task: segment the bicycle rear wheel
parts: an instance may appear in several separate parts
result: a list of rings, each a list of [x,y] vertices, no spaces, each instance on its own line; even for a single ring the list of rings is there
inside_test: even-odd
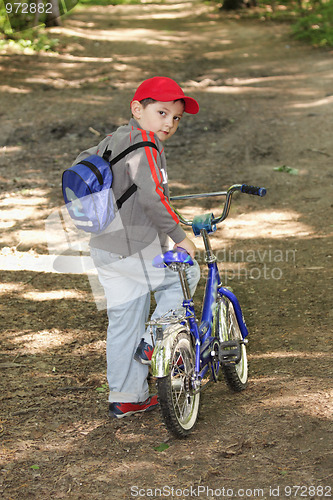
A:
[[[163,419],[169,431],[177,437],[184,438],[191,432],[196,423],[199,411],[200,396],[200,392],[196,392],[193,386],[192,379],[195,363],[195,356],[190,335],[185,330],[179,333],[175,338],[171,351],[169,366],[170,370],[168,376],[157,379],[158,395]]]
[[[248,367],[246,347],[243,340],[238,324],[233,305],[231,301],[224,296],[218,305],[219,311],[218,329],[220,342],[236,342],[238,345],[240,350],[240,354],[237,362],[234,361],[232,356],[222,363],[222,370],[226,381],[229,388],[238,393],[247,387],[248,377]],[[226,353],[229,348],[231,352],[232,348],[226,347]]]

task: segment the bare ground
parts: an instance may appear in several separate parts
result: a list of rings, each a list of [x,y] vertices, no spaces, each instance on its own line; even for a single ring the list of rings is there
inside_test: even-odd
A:
[[[333,52],[312,49],[290,39],[288,25],[229,18],[195,2],[76,9],[51,35],[61,40],[60,54],[1,54],[0,159],[1,205],[1,372],[1,493],[3,499],[40,498],[111,499],[141,497],[209,498],[326,498],[332,495],[332,200],[332,104]],[[167,148],[171,194],[217,190],[239,181],[266,186],[268,193],[265,199],[243,196],[236,199],[229,220],[212,237],[220,258],[222,275],[240,298],[249,329],[250,382],[247,391],[234,395],[223,382],[212,386],[204,393],[200,421],[190,438],[180,441],[169,436],[158,411],[117,422],[108,420],[105,386],[105,311],[98,311],[86,275],[58,274],[38,269],[38,256],[47,253],[43,221],[62,203],[60,190],[61,172],[81,150],[129,119],[128,103],[138,83],[155,74],[171,76],[200,101],[200,114],[186,117]],[[184,205],[185,215],[212,209],[209,201]],[[161,442],[170,447],[159,452]],[[197,294],[200,301],[202,285]]]

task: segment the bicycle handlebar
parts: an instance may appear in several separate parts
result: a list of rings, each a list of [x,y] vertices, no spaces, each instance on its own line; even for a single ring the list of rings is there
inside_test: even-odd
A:
[[[248,186],[250,185],[243,184],[241,187],[241,192],[253,195],[257,195],[261,197],[265,196],[266,194],[266,190],[267,189],[253,186]]]
[[[262,197],[266,195],[266,189],[262,187],[257,187],[244,184],[236,184],[229,187],[227,191],[220,192],[206,193],[193,194],[170,197],[170,200],[180,200],[198,198],[204,197],[223,196],[227,196],[224,205],[223,210],[220,216],[216,218],[212,217],[211,222],[210,220],[212,226],[217,224],[225,220],[229,213],[231,202],[232,196],[235,191],[239,191],[247,194],[256,195]],[[177,215],[182,223],[186,225],[192,226],[193,220],[186,219],[173,207]]]

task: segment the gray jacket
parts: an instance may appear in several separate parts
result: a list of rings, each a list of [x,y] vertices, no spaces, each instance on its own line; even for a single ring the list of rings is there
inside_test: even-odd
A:
[[[167,169],[165,156],[162,144],[154,133],[140,129],[138,123],[132,118],[128,125],[119,127],[115,132],[109,135],[95,147],[90,148],[79,155],[74,164],[92,154],[103,156],[106,149],[111,150],[111,159],[118,155],[131,145],[144,141],[151,141],[157,145],[158,150],[148,147],[140,148],[130,153],[112,167],[113,177],[112,189],[114,200],[118,200],[133,183],[137,186],[136,192],[124,202],[115,219],[105,231],[97,235],[92,235],[89,245],[125,256],[131,255],[144,249],[154,241],[158,240],[163,252],[168,248],[168,236],[176,243],[180,242],[187,236],[179,223],[179,220],[169,203],[169,191],[167,181]]]

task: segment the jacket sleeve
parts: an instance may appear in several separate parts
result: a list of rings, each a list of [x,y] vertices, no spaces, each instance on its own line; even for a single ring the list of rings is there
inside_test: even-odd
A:
[[[140,206],[155,227],[160,232],[166,233],[175,243],[181,242],[187,235],[179,223],[179,219],[169,203],[167,182],[164,153],[156,150],[155,148],[146,146],[146,147],[138,149],[127,158],[127,169],[132,181],[137,185],[137,198]],[[153,133],[138,130],[139,134],[135,139],[134,143],[142,141],[149,141],[153,142],[158,146],[160,151],[162,148],[161,143],[156,140]]]

